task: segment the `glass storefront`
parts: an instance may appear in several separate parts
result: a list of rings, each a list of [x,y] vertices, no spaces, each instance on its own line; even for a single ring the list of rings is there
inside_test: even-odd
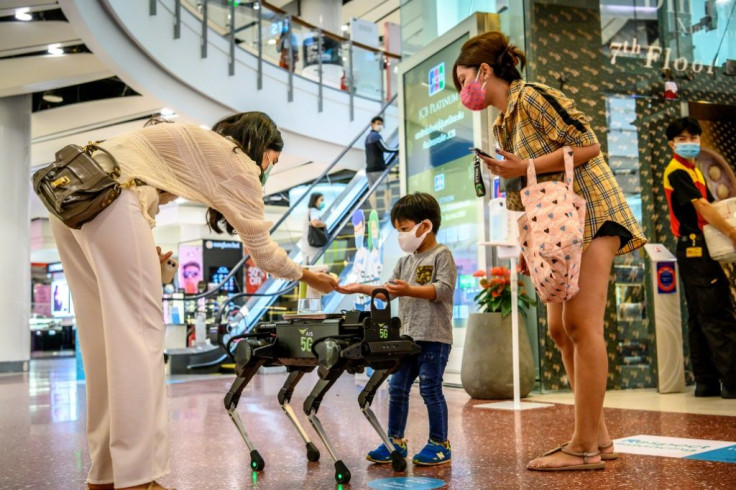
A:
[[[701,163],[712,194],[720,199],[736,196],[736,55],[736,0],[527,0],[516,2],[490,2],[486,5],[468,5],[467,15],[475,11],[498,13],[503,30],[528,54],[528,65],[524,75],[527,80],[542,83],[564,91],[588,117],[623,193],[650,241],[675,249],[662,182],[664,169],[671,157],[664,130],[671,119],[688,115],[699,119],[703,127]],[[617,257],[611,275],[605,325],[609,362],[609,388],[655,387],[657,383],[657,363],[651,295],[652,287],[647,259],[643,250]],[[547,333],[544,307],[538,308],[538,343],[540,380],[542,390],[568,389],[560,355]],[[429,0],[411,0],[402,3],[402,24],[404,41],[423,30],[416,25],[403,22],[420,5],[430,9],[435,2]],[[439,26],[425,24],[423,28],[437,36]],[[688,316],[682,299],[683,321]],[[727,269],[733,285],[736,275]],[[686,370],[690,382],[689,365]]]

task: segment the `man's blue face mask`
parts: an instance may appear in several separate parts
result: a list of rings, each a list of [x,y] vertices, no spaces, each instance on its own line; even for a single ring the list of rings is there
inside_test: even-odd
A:
[[[675,145],[675,153],[683,158],[689,159],[694,158],[698,156],[700,152],[700,143],[679,143]]]

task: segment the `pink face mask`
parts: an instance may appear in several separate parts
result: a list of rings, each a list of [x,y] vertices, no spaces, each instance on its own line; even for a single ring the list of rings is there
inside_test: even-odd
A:
[[[461,89],[460,98],[463,105],[468,109],[472,111],[479,111],[486,108],[485,97],[486,99],[485,83],[481,83],[478,79],[481,70],[478,70],[475,80],[470,82]]]

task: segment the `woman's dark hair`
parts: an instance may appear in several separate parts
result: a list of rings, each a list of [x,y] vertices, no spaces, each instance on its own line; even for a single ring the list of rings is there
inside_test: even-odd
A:
[[[440,228],[441,222],[441,210],[438,201],[430,194],[419,192],[402,196],[396,203],[391,210],[391,221],[394,225],[399,221],[407,220],[415,223],[419,223],[424,220],[429,220],[432,224],[432,231],[436,234]]]
[[[309,199],[308,208],[317,208],[317,202],[322,196],[323,198],[323,194],[319,192],[315,192],[311,194]]]
[[[233,114],[220,120],[212,127],[213,131],[223,136],[232,138],[237,145],[232,151],[242,150],[260,169],[260,164],[266,151],[271,150],[279,152],[283,151],[284,143],[280,131],[272,119],[265,113],[254,111]],[[207,220],[209,228],[216,233],[223,233],[220,224],[224,226],[226,232],[231,235],[235,234],[235,230],[227,221],[221,213],[213,208],[207,208]]]
[[[699,121],[691,117],[683,117],[685,118],[680,118],[673,121],[669,124],[666,130],[667,139],[670,141],[674,140],[678,136],[679,136],[685,131],[689,132],[692,135],[702,135],[702,130]]]
[[[457,76],[457,66],[478,69],[482,63],[487,63],[493,70],[494,75],[510,83],[521,78],[520,70],[526,65],[526,55],[522,50],[509,42],[509,38],[500,31],[490,31],[476,36],[465,42],[455,63],[452,72],[454,84],[459,92],[462,87]],[[516,69],[519,64],[521,69]]]

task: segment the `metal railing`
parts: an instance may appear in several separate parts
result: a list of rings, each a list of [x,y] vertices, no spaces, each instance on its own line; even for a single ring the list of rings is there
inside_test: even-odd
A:
[[[235,75],[236,49],[244,49],[257,57],[257,87],[260,91],[263,86],[263,60],[288,70],[287,101],[294,101],[294,76],[313,81],[318,85],[317,110],[323,112],[324,86],[349,93],[349,103],[350,121],[354,120],[355,96],[378,101],[391,100],[395,94],[396,80],[395,67],[401,59],[400,55],[388,52],[353,40],[323,29],[266,2],[237,2],[230,0],[175,0],[173,12],[174,18],[173,34],[175,39],[181,35],[182,7],[201,19],[201,45],[200,56],[205,59],[208,54],[208,33],[210,29],[227,38],[229,45],[228,74]],[[151,0],[149,4],[149,15],[157,15],[156,0]]]

